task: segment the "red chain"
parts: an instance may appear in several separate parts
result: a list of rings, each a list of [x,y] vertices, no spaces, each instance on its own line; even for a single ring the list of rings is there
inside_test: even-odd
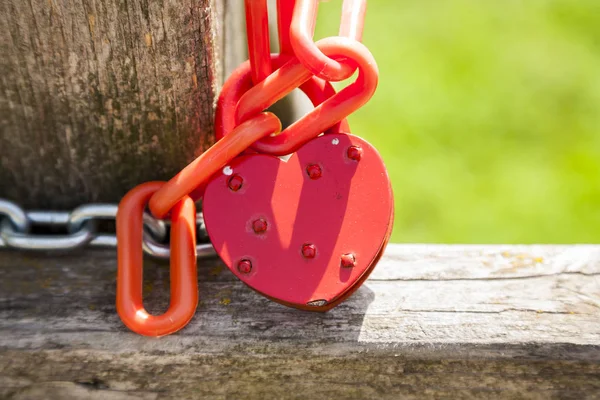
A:
[[[249,60],[252,67],[252,80],[255,85],[271,74],[270,49],[268,15],[267,0],[245,0],[247,40],[248,44]]]
[[[277,3],[279,48],[281,54],[286,54],[290,55],[293,54],[293,50],[290,39],[290,27],[292,23],[295,3],[296,0],[278,0]]]
[[[232,159],[246,149],[256,141],[264,137],[281,132],[281,124],[278,118],[272,113],[261,113],[237,126],[230,136],[231,140],[222,140],[218,142],[187,166],[153,195],[149,203],[149,207],[154,216],[158,218],[164,218],[172,207],[182,198],[188,195],[222,168]]]
[[[298,0],[295,7],[290,32],[290,39],[295,55],[308,69],[314,75],[329,81],[339,81],[349,78],[355,70],[351,64],[340,62],[322,53],[313,40],[319,0]],[[339,35],[357,41],[361,41],[366,9],[366,0],[344,0]]]
[[[124,323],[135,332],[146,335],[159,336],[175,332],[187,324],[194,312],[198,301],[196,280],[195,237],[194,223],[195,209],[190,195],[202,195],[203,185],[233,159],[251,146],[258,152],[276,155],[284,155],[294,152],[306,142],[322,133],[349,133],[349,127],[345,118],[370,100],[378,83],[378,69],[373,57],[361,41],[366,5],[366,0],[344,0],[339,35],[313,42],[318,0],[278,0],[278,16],[280,55],[270,55],[267,0],[245,0],[249,56],[249,60],[234,71],[225,84],[218,100],[215,118],[215,135],[218,142],[166,183],[154,182],[142,184],[130,191],[120,203],[117,221],[118,257],[117,310]],[[169,213],[173,222],[171,271],[172,293],[171,308],[162,316],[151,316],[143,308],[141,294],[142,262],[141,241],[142,229],[141,216],[147,202],[154,217],[165,218]],[[281,132],[281,123],[274,114],[262,112],[296,88],[300,88],[316,106],[313,110]],[[330,82],[349,78],[357,68],[360,72],[355,82],[336,93]]]
[[[171,231],[171,299],[169,308],[163,315],[157,316],[150,315],[144,308],[142,299],[143,255],[142,249],[143,213],[148,199],[165,183],[161,182],[148,182],[138,186],[129,192],[120,203],[117,216],[118,260],[117,293],[116,304],[118,313],[125,325],[137,333],[148,336],[163,336],[177,331],[185,326],[194,315],[198,302],[196,259],[196,210],[194,202],[187,196],[174,207],[171,213],[172,226]]]
[[[233,131],[237,124],[236,119],[236,114],[237,106],[242,96],[252,88],[251,73],[251,67],[249,62],[244,63],[234,71],[224,85],[217,103],[215,118],[215,134],[218,141],[226,135]],[[337,93],[330,82],[311,76],[308,80],[301,85],[300,88],[316,107]],[[350,133],[350,129],[347,121],[343,119],[330,127],[325,133]],[[280,68],[289,58],[289,56],[281,55],[273,55],[271,58],[273,67]]]
[[[366,47],[360,43],[352,40],[340,37],[331,37],[319,41],[316,46],[327,55],[353,66],[358,66],[360,72],[356,81],[320,104],[307,114],[284,130],[280,135],[265,138],[255,144],[254,148],[260,152],[275,155],[284,155],[294,152],[306,142],[348,116],[366,103],[374,94],[378,81],[378,70],[374,59]],[[271,75],[255,86],[242,96],[237,106],[236,115],[236,122],[242,122],[264,109],[269,107],[312,77],[311,73],[298,59],[294,57]]]

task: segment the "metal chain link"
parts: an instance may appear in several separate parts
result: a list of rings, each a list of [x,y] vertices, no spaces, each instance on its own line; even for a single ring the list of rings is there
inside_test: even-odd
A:
[[[92,247],[115,248],[117,244],[117,239],[115,234],[96,232],[98,220],[115,220],[118,208],[117,204],[88,204],[79,207],[70,212],[58,211],[26,211],[13,202],[0,198],[0,249],[5,248],[21,250],[48,251],[58,250],[63,251],[73,250],[84,247]],[[156,219],[147,211],[144,215],[144,224],[143,247],[145,253],[153,257],[167,259],[170,254],[169,245],[165,243],[170,222]],[[57,228],[66,228],[67,234],[35,234],[31,233],[32,226],[41,226]],[[211,257],[215,255],[213,247],[210,243],[198,243],[197,248],[197,258]],[[198,238],[202,241],[208,239],[202,213],[197,213]]]

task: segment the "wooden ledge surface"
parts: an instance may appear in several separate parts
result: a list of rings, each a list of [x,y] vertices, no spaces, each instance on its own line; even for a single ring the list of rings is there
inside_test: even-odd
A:
[[[194,320],[178,334],[158,339],[143,338],[126,330],[115,313],[116,253],[99,251],[53,256],[0,252],[0,393],[15,399],[35,398],[35,392],[89,396],[112,394],[124,398],[193,398],[195,394],[213,397],[307,397],[306,384],[314,395],[353,397],[439,397],[448,394],[460,399],[486,392],[489,398],[526,394],[526,398],[571,397],[584,398],[600,394],[600,245],[544,245],[522,246],[390,245],[371,277],[348,301],[326,314],[298,311],[270,302],[241,283],[216,259],[199,261],[199,286],[201,302]],[[168,306],[168,264],[146,260],[144,289],[148,310],[159,312]]]

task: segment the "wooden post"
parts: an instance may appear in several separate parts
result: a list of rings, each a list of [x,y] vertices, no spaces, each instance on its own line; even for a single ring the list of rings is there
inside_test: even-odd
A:
[[[213,113],[217,92],[227,71],[245,58],[243,32],[242,2],[229,2],[222,0],[77,0],[1,0],[0,5],[0,157],[0,195],[27,207],[46,208],[69,208],[85,202],[116,202],[131,187],[148,180],[167,179],[213,142]]]

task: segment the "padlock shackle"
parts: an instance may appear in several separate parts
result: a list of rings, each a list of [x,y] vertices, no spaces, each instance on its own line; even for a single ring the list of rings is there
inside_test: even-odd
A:
[[[251,69],[251,65],[247,60],[234,70],[223,86],[217,102],[215,117],[215,136],[217,141],[234,130],[236,126],[235,115],[236,107],[243,95],[252,88]],[[308,80],[299,87],[309,99],[315,107],[319,105],[336,94],[335,89],[331,83],[316,77],[312,76]],[[344,133],[351,133],[349,125],[345,118],[326,131],[327,134]],[[278,69],[292,58],[288,55],[272,54],[271,56],[272,68]]]

